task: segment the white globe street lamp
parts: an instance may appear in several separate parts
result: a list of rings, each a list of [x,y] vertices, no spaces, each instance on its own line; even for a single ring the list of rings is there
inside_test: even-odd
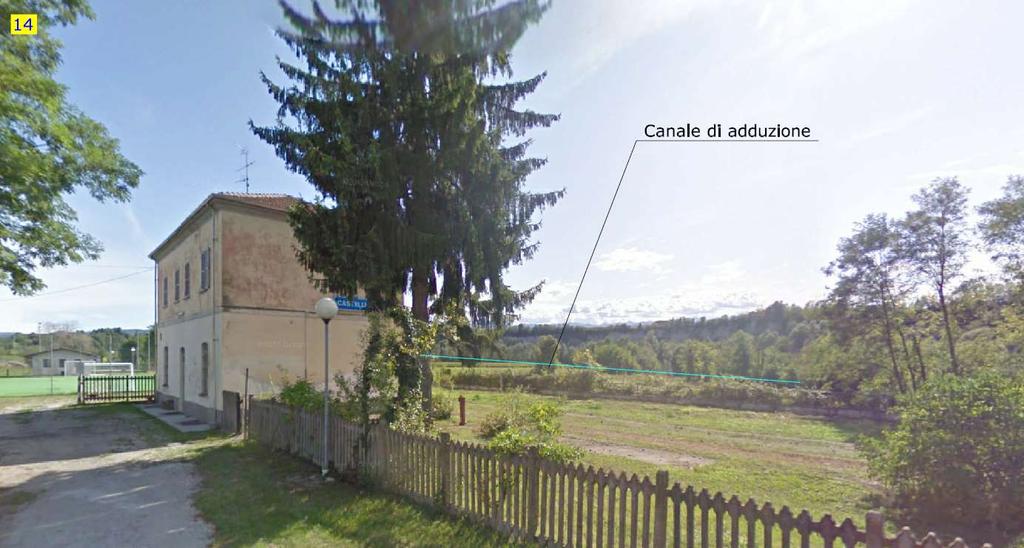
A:
[[[316,302],[314,309],[316,314],[324,323],[324,373],[322,451],[321,473],[323,478],[327,477],[328,455],[328,449],[329,399],[329,323],[337,314],[338,308],[334,299],[325,296]]]

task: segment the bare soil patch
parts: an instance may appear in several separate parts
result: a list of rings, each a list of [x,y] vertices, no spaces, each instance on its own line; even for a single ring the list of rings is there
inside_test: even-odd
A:
[[[574,445],[591,452],[605,455],[628,458],[661,466],[672,466],[691,469],[710,464],[713,460],[692,455],[682,454],[658,449],[609,444],[581,438],[566,436],[566,440]]]
[[[0,546],[204,546],[210,542],[212,530],[197,516],[190,500],[199,483],[193,464],[181,460],[173,448],[150,442],[155,437],[144,435],[155,426],[149,419],[129,409],[62,407],[66,402],[31,401],[3,407],[0,413]]]

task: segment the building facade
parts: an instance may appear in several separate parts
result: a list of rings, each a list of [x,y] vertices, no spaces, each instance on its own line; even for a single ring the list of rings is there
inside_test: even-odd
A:
[[[98,356],[64,348],[53,348],[26,355],[25,358],[32,370],[32,376],[53,376],[76,375],[81,374],[81,363],[98,361]]]
[[[325,295],[316,289],[295,254],[298,245],[287,219],[287,210],[298,200],[287,195],[220,193],[209,196],[150,256],[156,263],[157,391],[160,402],[209,423],[219,422],[223,407],[223,391],[261,395],[276,391],[285,380],[304,378],[318,385],[324,382],[324,325],[312,312],[314,303]],[[361,336],[366,324],[365,313],[357,310],[342,310],[329,324],[330,352],[328,380],[339,374],[351,374],[361,357]]]

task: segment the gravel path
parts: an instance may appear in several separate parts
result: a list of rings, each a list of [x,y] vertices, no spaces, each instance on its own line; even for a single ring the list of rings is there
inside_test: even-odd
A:
[[[62,407],[57,403],[32,409],[0,408],[0,546],[23,547],[52,546],[123,546],[144,547],[207,546],[212,536],[211,528],[196,515],[190,499],[199,485],[192,463],[175,459],[180,454],[174,446],[150,446],[142,432],[154,426],[148,418],[130,412]]]

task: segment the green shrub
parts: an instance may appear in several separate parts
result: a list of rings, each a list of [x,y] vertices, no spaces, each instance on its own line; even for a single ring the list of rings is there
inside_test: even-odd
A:
[[[947,376],[932,378],[915,393],[898,403],[899,423],[878,440],[866,444],[871,469],[883,483],[893,491],[899,506],[935,521],[969,524],[978,531],[982,527],[1007,533],[1024,531],[1024,385],[1024,381],[989,372],[966,378]]]
[[[429,434],[433,433],[433,428],[427,413],[423,408],[422,403],[422,397],[419,389],[414,389],[409,391],[409,396],[404,400],[399,402],[395,408],[395,415],[394,419],[390,424],[391,428],[404,433],[415,434]]]
[[[294,381],[285,380],[278,398],[283,403],[291,407],[295,407],[307,410],[315,410],[322,409],[323,405],[323,394],[310,381],[303,379],[299,379]]]
[[[518,394],[514,394],[505,401],[503,408],[492,412],[488,414],[482,419],[478,428],[478,433],[485,439],[489,440],[495,437],[503,431],[510,429],[518,429],[526,425],[526,417],[523,409],[524,401]]]
[[[559,462],[569,462],[579,460],[583,454],[582,450],[566,444],[560,443],[557,439],[561,432],[560,418],[562,413],[558,406],[549,402],[537,402],[528,405],[519,394],[515,394],[507,399],[503,408],[486,416],[478,429],[482,437],[488,439],[488,448],[498,453],[508,455],[522,455],[534,449],[542,457]]]
[[[564,391],[584,394],[593,392],[598,383],[598,373],[592,370],[560,370],[554,377],[551,388]]]
[[[446,393],[442,392],[434,392],[432,395],[432,410],[431,415],[434,420],[444,420],[448,419],[452,416],[454,409],[454,401],[452,397]]]

